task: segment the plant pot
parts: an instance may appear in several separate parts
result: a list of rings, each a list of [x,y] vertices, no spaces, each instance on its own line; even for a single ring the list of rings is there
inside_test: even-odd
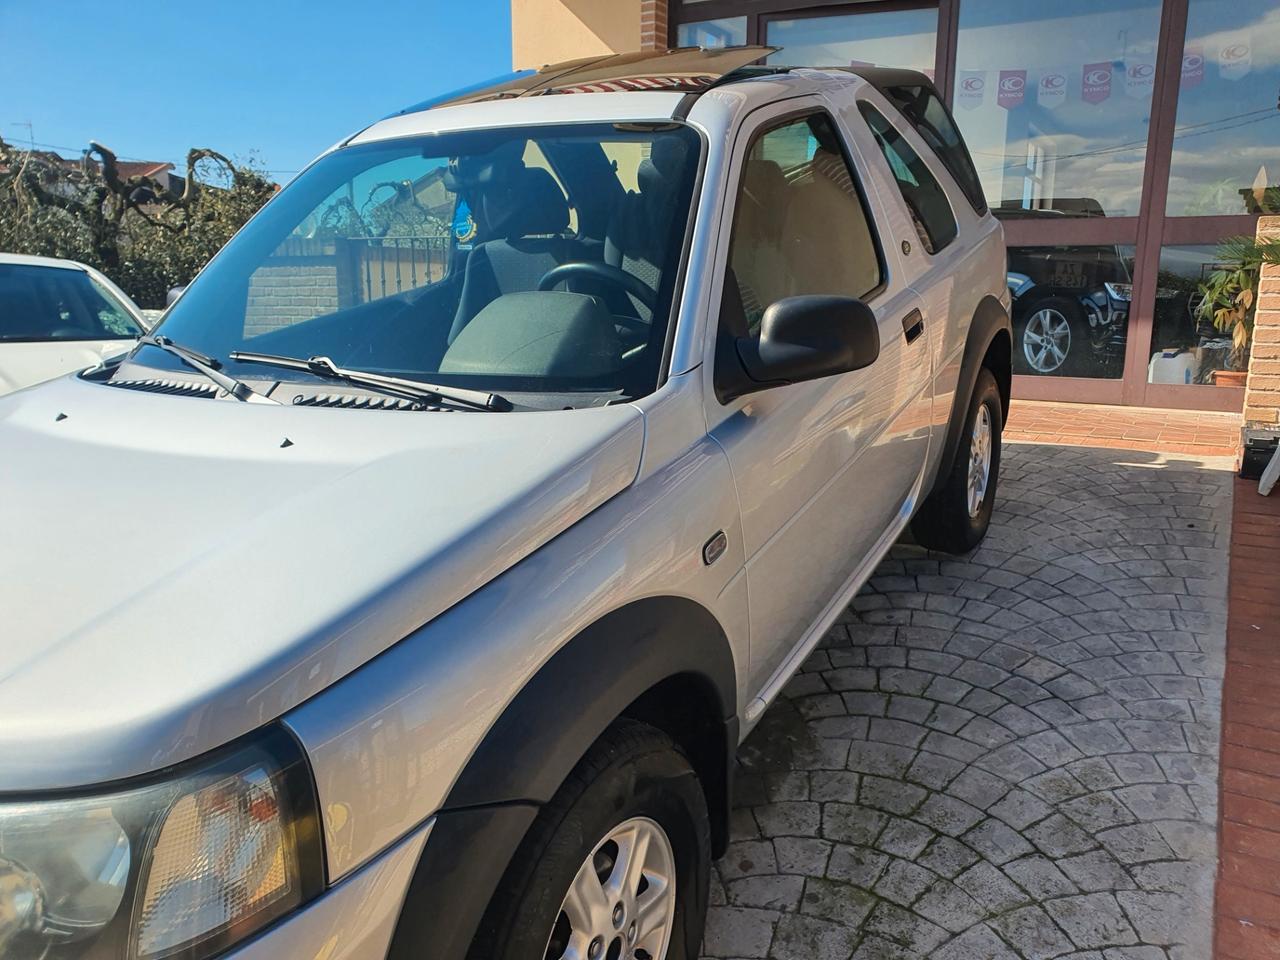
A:
[[[1247,378],[1247,371],[1220,370],[1213,371],[1213,379],[1214,385],[1224,387],[1245,387]]]

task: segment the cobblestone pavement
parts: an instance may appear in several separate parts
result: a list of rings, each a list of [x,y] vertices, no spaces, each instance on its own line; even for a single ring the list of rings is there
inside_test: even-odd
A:
[[[899,545],[741,748],[733,844],[717,866],[704,950],[707,957],[791,960],[975,960],[1070,957],[1074,960],[1207,960],[1210,950],[1231,474],[1227,463],[1171,462],[1156,454],[1040,445],[1006,445],[995,521],[985,543],[968,557],[950,558]]]

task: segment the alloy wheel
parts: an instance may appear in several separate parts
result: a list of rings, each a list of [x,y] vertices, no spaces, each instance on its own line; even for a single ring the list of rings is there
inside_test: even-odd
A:
[[[1072,337],[1070,323],[1060,311],[1047,307],[1036,311],[1028,320],[1022,336],[1024,355],[1029,366],[1036,372],[1042,374],[1052,373],[1065,363],[1071,347]]]
[[[620,823],[597,845],[581,865],[563,901],[544,956],[546,960],[665,960],[675,918],[676,870],[673,847],[662,826],[647,817],[635,817]]]
[[[970,518],[977,517],[982,508],[987,492],[990,476],[993,436],[991,417],[988,406],[984,403],[979,407],[972,434],[967,482],[967,503]]]

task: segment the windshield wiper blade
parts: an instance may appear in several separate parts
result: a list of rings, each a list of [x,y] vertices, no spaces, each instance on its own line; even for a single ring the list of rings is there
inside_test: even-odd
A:
[[[316,375],[345,381],[352,384],[392,393],[412,399],[430,401],[446,400],[484,410],[504,412],[514,409],[512,403],[500,394],[483,391],[441,386],[424,382],[341,367],[328,357],[314,356],[306,359],[243,351],[232,351],[228,356],[237,362],[256,363],[306,371]]]
[[[160,335],[148,335],[138,339],[139,344],[157,347],[179,358],[183,363],[201,373],[235,399],[244,402],[280,405],[278,401],[269,398],[254,390],[245,383],[220,371],[218,361],[174,342],[170,338]]]

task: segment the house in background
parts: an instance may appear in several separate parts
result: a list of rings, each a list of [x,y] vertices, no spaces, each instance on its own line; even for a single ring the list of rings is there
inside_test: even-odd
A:
[[[798,66],[886,65],[916,68],[931,75],[955,114],[973,154],[989,202],[1004,221],[1015,297],[1015,395],[1028,398],[1238,411],[1244,402],[1240,358],[1211,326],[1197,319],[1198,285],[1216,265],[1215,244],[1226,237],[1254,233],[1259,216],[1280,212],[1280,4],[1266,0],[899,0],[512,0],[513,61],[517,69],[616,51],[761,43],[782,48],[765,62]]]

